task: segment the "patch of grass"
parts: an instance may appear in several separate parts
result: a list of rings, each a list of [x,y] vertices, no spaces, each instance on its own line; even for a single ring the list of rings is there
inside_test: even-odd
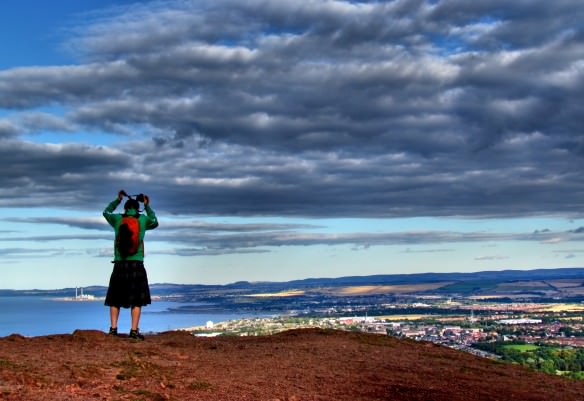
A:
[[[143,396],[152,401],[166,401],[166,398],[162,395],[158,393],[153,392],[146,390],[141,389],[133,391],[133,394],[140,396]]]
[[[113,363],[112,366],[116,367],[121,368],[121,372],[116,375],[117,380],[128,380],[139,376],[142,370],[140,364],[135,361],[130,359],[131,360],[126,360],[118,362]]]
[[[203,380],[204,381],[196,381],[189,384],[188,387],[191,390],[209,390],[213,388],[212,384]]]
[[[169,388],[174,388],[174,384],[168,382],[172,380],[173,374],[172,370],[163,367],[154,363],[138,358],[135,353],[129,352],[127,358],[122,360],[112,362],[110,366],[120,369],[119,370],[116,377],[120,384],[124,381],[130,380],[136,378],[147,378],[164,384]],[[123,390],[123,386],[117,386],[121,391]],[[147,401],[154,400],[150,396]],[[155,401],[159,398],[154,398]]]
[[[121,369],[119,373],[115,376],[119,380],[128,380],[132,378],[140,377],[146,374],[152,375],[158,371],[159,367],[153,364],[146,361],[142,361],[132,355],[129,355],[128,359],[112,363],[111,366],[116,367]]]
[[[534,351],[540,348],[539,346],[532,344],[510,344],[502,346],[506,349],[510,349],[515,350],[521,352],[527,352]]]
[[[579,380],[584,380],[584,372],[572,372],[566,376],[572,379]]]
[[[0,369],[2,369],[13,370],[18,369],[19,366],[15,363],[11,361],[3,359],[0,359]]]

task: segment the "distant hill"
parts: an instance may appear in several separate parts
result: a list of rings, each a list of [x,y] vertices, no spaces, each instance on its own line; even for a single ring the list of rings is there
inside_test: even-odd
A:
[[[387,336],[326,330],[307,329],[286,332],[268,337],[231,337],[199,338],[184,332],[170,332],[146,337],[146,341],[137,343],[125,338],[114,338],[98,331],[77,331],[72,334],[30,338],[14,335],[0,339],[0,398],[8,400],[44,401],[61,400],[77,401],[96,400],[136,400],[153,401],[176,400],[237,401],[243,400],[264,401],[370,401],[389,400],[412,401],[484,401],[507,400],[536,401],[581,401],[584,393],[584,381],[576,381],[528,370],[520,366],[500,363],[429,343],[395,339]]]
[[[158,295],[203,293],[219,295],[234,294],[247,294],[255,292],[274,292],[292,289],[311,291],[316,289],[357,286],[385,286],[387,291],[391,292],[390,286],[401,286],[431,284],[440,284],[410,289],[410,293],[420,292],[442,294],[458,294],[469,295],[474,294],[483,295],[487,292],[504,293],[523,293],[527,292],[542,296],[552,296],[562,289],[553,283],[559,280],[582,280],[582,296],[584,296],[584,268],[557,268],[553,269],[510,270],[457,273],[429,273],[352,276],[333,278],[311,278],[281,282],[254,282],[242,281],[224,285],[183,284],[165,283],[151,284],[152,294]],[[8,290],[0,290],[0,296],[33,295],[62,296],[70,296],[75,293],[74,287],[54,290],[28,290],[24,291]],[[85,292],[102,297],[108,289],[103,286],[84,287]],[[580,284],[576,281],[571,288],[577,288]],[[516,288],[508,284],[501,286],[505,283],[515,283]],[[579,295],[580,291],[572,291],[575,295]],[[533,284],[525,285],[526,281]]]
[[[441,282],[448,281],[477,281],[481,280],[502,281],[525,280],[550,280],[578,278],[584,278],[584,268],[556,268],[554,269],[514,270],[488,271],[461,273],[454,272],[450,273],[428,273],[406,274],[373,275],[363,276],[351,276],[336,278],[312,278],[287,282],[288,285],[295,286],[338,285],[368,285],[407,284]]]

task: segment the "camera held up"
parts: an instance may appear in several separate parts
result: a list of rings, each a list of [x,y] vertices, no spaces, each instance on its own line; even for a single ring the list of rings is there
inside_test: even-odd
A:
[[[139,194],[132,195],[128,195],[124,190],[121,190],[120,193],[121,195],[130,199],[134,199],[139,202],[142,203],[144,203],[145,197],[145,195],[141,193]]]

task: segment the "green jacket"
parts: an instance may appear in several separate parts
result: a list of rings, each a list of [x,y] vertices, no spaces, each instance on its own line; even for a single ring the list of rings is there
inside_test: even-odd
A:
[[[142,215],[136,209],[130,209],[127,211],[127,215],[133,215],[137,216],[139,220],[140,230],[139,236],[140,244],[137,253],[126,258],[122,258],[118,249],[114,241],[114,261],[121,261],[125,260],[138,261],[144,261],[144,247],[143,242],[146,230],[149,230],[158,227],[158,222],[154,212],[149,205],[145,205],[145,209],[146,215]],[[112,213],[122,201],[117,198],[103,210],[103,215],[108,222],[115,230],[115,238],[117,238],[119,227],[122,219],[124,215],[119,213]]]

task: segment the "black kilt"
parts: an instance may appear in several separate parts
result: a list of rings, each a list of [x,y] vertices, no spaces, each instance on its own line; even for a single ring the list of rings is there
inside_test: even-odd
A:
[[[146,270],[142,261],[116,261],[111,275],[108,289],[105,301],[105,306],[110,306],[127,308],[134,307],[139,307],[151,304],[151,299]]]

